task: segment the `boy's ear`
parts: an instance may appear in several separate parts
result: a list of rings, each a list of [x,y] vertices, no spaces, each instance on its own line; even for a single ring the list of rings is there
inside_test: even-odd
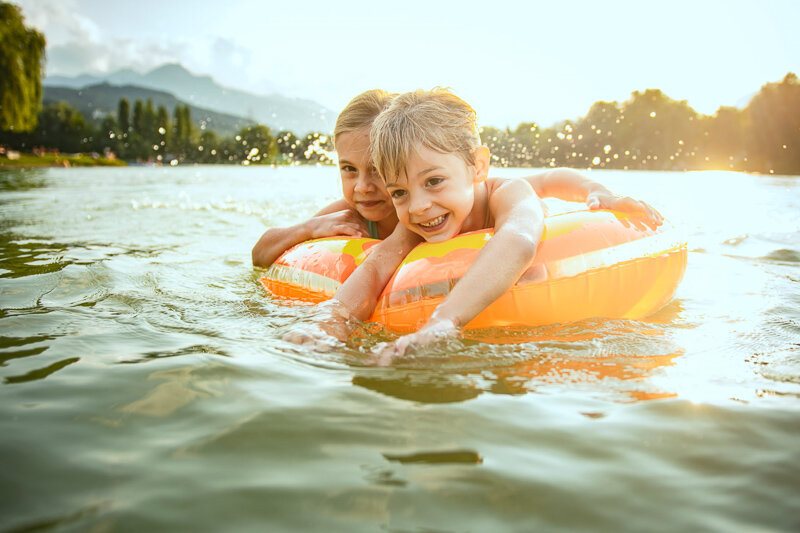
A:
[[[488,147],[484,146],[479,146],[474,151],[473,156],[475,161],[474,165],[476,173],[475,176],[475,182],[478,183],[484,181],[488,176],[490,164],[490,153]]]

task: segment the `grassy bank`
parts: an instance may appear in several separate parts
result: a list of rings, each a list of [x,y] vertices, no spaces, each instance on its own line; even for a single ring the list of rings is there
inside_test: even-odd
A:
[[[20,153],[18,158],[10,159],[4,155],[0,155],[0,167],[31,167],[54,166],[62,166],[66,167],[77,166],[83,167],[92,166],[125,166],[126,162],[116,159],[95,158],[88,155],[80,154],[61,154],[57,155],[53,154],[45,154],[41,156],[27,153]]]

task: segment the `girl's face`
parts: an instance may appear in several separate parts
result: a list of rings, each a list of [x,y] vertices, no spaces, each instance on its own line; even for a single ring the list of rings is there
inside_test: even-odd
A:
[[[482,171],[477,170],[475,166],[467,165],[462,158],[455,154],[444,154],[425,147],[418,147],[416,151],[409,157],[405,175],[389,182],[387,186],[397,212],[400,223],[429,242],[441,242],[452,238],[460,233],[474,206],[474,185],[485,179]]]
[[[394,215],[395,210],[390,197],[382,180],[372,164],[369,149],[369,128],[362,129],[340,134],[336,141],[336,145],[343,195],[347,203],[355,209],[365,219],[377,222]]]

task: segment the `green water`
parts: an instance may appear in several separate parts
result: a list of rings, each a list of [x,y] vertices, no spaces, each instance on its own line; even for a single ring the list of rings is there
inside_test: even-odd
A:
[[[0,170],[0,497],[0,531],[388,531],[392,532],[581,531],[799,531],[800,522],[800,180],[721,173],[594,172],[591,176],[621,192],[651,201],[686,235],[690,251],[687,272],[674,301],[647,321],[591,321],[520,332],[524,343],[501,346],[465,340],[433,348],[385,369],[365,365],[370,348],[389,337],[374,333],[321,354],[283,342],[282,334],[309,319],[314,309],[281,305],[265,295],[250,264],[249,250],[266,226],[298,222],[338,195],[335,168],[132,167],[116,169]],[[525,170],[493,171],[496,176],[524,176]],[[570,207],[553,201],[554,211]]]

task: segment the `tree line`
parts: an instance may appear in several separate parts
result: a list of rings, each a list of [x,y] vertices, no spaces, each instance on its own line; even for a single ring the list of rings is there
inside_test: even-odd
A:
[[[745,108],[722,107],[712,116],[699,114],[684,101],[673,100],[656,89],[633,93],[630,99],[624,102],[596,102],[584,117],[574,121],[564,121],[550,128],[542,128],[535,123],[522,123],[515,129],[483,128],[482,141],[489,146],[495,165],[525,167],[556,167],[666,170],[726,169],[761,173],[800,174],[800,84],[795,74],[789,72],[781,82],[765,84]]]
[[[269,127],[262,125],[245,126],[233,136],[220,138],[215,131],[194,125],[189,105],[177,105],[170,114],[164,105],[154,108],[151,100],[130,102],[123,97],[118,104],[116,114],[109,114],[94,126],[78,110],[64,102],[47,102],[39,113],[36,127],[30,132],[0,131],[0,143],[17,150],[30,151],[41,149],[71,153],[84,152],[110,155],[128,161],[170,163],[203,163],[282,164],[325,163],[331,161],[332,143],[327,135],[312,132],[300,138],[290,131],[282,131],[275,135]]]
[[[800,83],[796,75],[789,73],[779,82],[765,84],[744,109],[723,106],[712,116],[699,114],[684,101],[673,100],[657,89],[636,92],[625,102],[596,102],[584,117],[543,128],[532,122],[521,123],[514,129],[482,128],[481,138],[491,151],[494,165],[506,167],[555,167],[660,170],[725,169],[763,173],[800,174]],[[117,111],[93,125],[76,109],[63,102],[46,104],[37,115],[36,127],[30,132],[0,130],[0,143],[27,152],[39,146],[71,153],[78,152],[112,153],[126,161],[150,161],[168,163],[316,164],[332,162],[332,141],[328,135],[313,132],[301,137],[289,131],[274,133],[265,125],[246,126],[231,137],[220,138],[214,131],[198,127],[192,120],[189,105],[177,105],[170,114],[164,106],[154,107],[151,101],[136,100],[132,105],[124,98],[119,101]]]

